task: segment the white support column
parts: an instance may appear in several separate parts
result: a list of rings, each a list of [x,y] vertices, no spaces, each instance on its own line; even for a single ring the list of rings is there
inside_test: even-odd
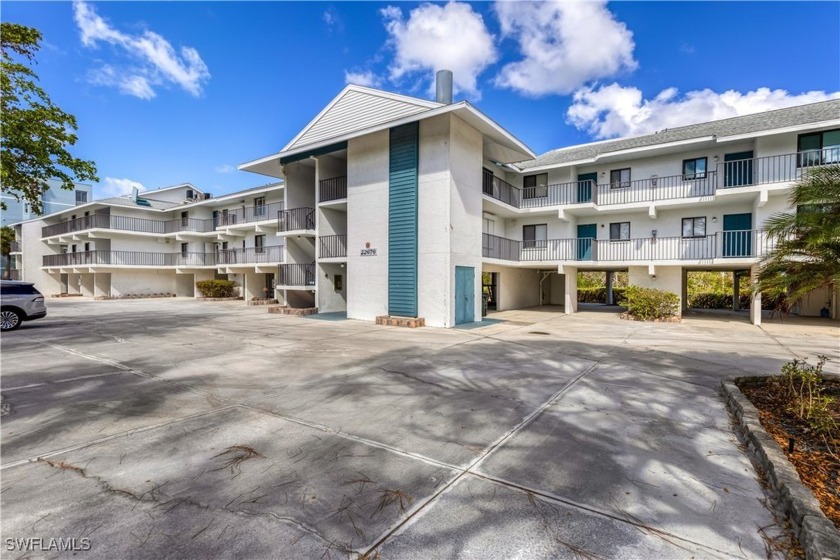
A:
[[[564,310],[565,314],[571,314],[577,312],[577,267],[563,266],[563,272],[565,276],[564,305]]]
[[[752,325],[760,326],[762,317],[762,301],[761,292],[756,290],[752,292],[750,299],[750,317]],[[759,265],[754,265],[751,270],[751,276],[752,284],[755,285],[759,269]]]

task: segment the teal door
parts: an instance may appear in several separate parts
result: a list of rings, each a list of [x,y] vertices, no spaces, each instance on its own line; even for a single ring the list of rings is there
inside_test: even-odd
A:
[[[475,269],[472,267],[466,267],[456,266],[455,271],[455,324],[470,323],[475,321]]]
[[[577,226],[577,260],[592,260],[592,246],[597,234],[597,224],[582,224]]]
[[[750,213],[743,214],[723,215],[723,257],[734,257],[751,256],[752,252],[752,217]]]
[[[592,191],[593,187],[597,182],[597,173],[578,174],[578,189],[577,202],[581,203],[586,202],[592,202]]]
[[[735,187],[751,185],[753,182],[753,151],[744,151],[746,152],[733,153],[724,155],[724,187]]]

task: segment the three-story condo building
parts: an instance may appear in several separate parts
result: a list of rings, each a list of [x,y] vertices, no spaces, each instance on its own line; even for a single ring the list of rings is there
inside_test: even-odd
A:
[[[445,88],[434,102],[352,85],[347,87],[279,152],[244,164],[239,168],[284,180],[285,209],[277,231],[286,241],[287,257],[279,272],[278,295],[287,306],[347,312],[348,317],[369,320],[383,316],[422,317],[427,325],[448,327],[480,318],[483,277],[490,280],[496,310],[551,304],[564,305],[566,314],[577,311],[577,271],[585,270],[628,273],[630,283],[675,292],[685,305],[686,275],[691,270],[715,270],[754,275],[758,261],[771,247],[762,225],[773,213],[796,210],[787,205],[791,187],[809,167],[840,162],[840,99],[661,131],[650,135],[567,147],[536,157],[527,146],[466,101],[453,103]],[[817,314],[827,304],[836,318],[838,293],[816,292],[800,309],[801,314]],[[761,322],[760,293],[751,296],[751,321]]]
[[[792,185],[811,167],[840,163],[840,99],[660,131],[654,134],[567,147],[536,156],[526,145],[466,101],[451,102],[451,77],[443,70],[435,102],[354,85],[348,86],[279,152],[241,165],[240,169],[278,179],[276,184],[214,198],[187,184],[92,203],[18,225],[24,279],[35,281],[44,292],[114,297],[147,293],[193,294],[196,280],[221,277],[238,279],[245,298],[276,297],[285,306],[347,313],[347,317],[372,321],[381,317],[422,318],[428,326],[449,327],[481,318],[483,292],[492,294],[491,307],[502,310],[550,304],[563,306],[566,314],[577,311],[577,271],[605,271],[609,289],[614,272],[627,271],[630,283],[675,292],[686,306],[687,273],[697,270],[731,271],[739,276],[755,274],[759,260],[773,247],[762,226],[774,213],[797,211],[787,203]],[[837,319],[840,293],[814,292],[797,310],[804,315],[818,315],[826,306]],[[761,294],[751,295],[750,317],[755,324],[761,321]]]
[[[195,281],[217,278],[236,279],[245,298],[273,298],[279,265],[284,262],[285,251],[282,237],[277,237],[278,217],[284,208],[282,184],[273,184],[213,198],[189,183],[96,201],[38,219],[17,224],[17,247],[23,263],[22,279],[35,282],[47,294],[65,293],[107,298],[155,294],[194,296]]]

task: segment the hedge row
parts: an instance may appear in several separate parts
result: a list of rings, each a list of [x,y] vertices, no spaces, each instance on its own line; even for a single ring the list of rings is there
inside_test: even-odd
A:
[[[688,297],[688,307],[695,309],[733,309],[733,294],[715,293],[698,293]],[[766,294],[762,294],[762,309],[769,310],[773,310],[777,308],[782,298],[772,297]],[[739,305],[741,309],[747,309],[750,305],[750,294],[740,294],[739,299]]]
[[[236,296],[236,282],[229,280],[207,280],[196,282],[196,287],[204,298],[226,298]]]
[[[599,287],[597,288],[578,288],[578,302],[583,303],[597,303],[606,304],[607,300],[607,292],[606,287]],[[621,305],[625,297],[625,292],[627,288],[613,288],[613,297],[615,305]]]

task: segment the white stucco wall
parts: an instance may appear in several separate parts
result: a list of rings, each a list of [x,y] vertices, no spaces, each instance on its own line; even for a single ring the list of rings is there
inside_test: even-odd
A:
[[[388,195],[389,163],[388,158],[389,132],[385,130],[348,141],[348,162],[347,166],[348,188],[347,209],[348,213],[347,302],[348,317],[372,321],[378,316],[387,315],[388,289]],[[376,256],[360,256],[360,251],[368,243],[378,251]]]
[[[303,207],[315,207],[315,191],[316,177],[315,168],[312,161],[304,161],[287,164],[284,168],[284,172],[286,181],[285,186],[285,193],[286,209],[291,209]]]
[[[450,279],[447,297],[448,307],[445,326],[453,326],[455,322],[455,266],[471,267],[475,272],[474,297],[474,319],[480,321],[482,308],[481,293],[482,250],[481,238],[482,222],[482,176],[483,138],[481,133],[456,116],[451,116],[450,147],[450,160],[451,178],[449,223],[442,224],[450,230]]]
[[[112,296],[138,295],[160,293],[176,293],[175,271],[171,270],[111,270],[111,290]]]
[[[533,269],[516,268],[493,265],[484,265],[483,272],[498,272],[497,299],[497,311],[530,307],[539,305],[539,275],[537,270]]]
[[[450,272],[451,231],[450,226],[450,190],[452,186],[450,167],[451,120],[448,114],[420,121],[419,133],[418,220],[418,316],[424,317],[428,326],[449,326],[449,302],[452,286],[449,276],[454,276],[454,270]]]
[[[347,307],[346,299],[347,291],[347,277],[346,268],[342,268],[340,264],[319,264],[317,273],[318,277],[317,300],[317,306],[320,312],[335,312],[346,311]],[[337,275],[341,277],[341,289],[337,291],[335,283]]]
[[[657,266],[655,269],[655,276],[650,276],[648,266],[632,266],[628,268],[628,279],[629,285],[668,291],[677,294],[680,299],[679,309],[683,309],[682,271],[682,267],[676,266]]]

